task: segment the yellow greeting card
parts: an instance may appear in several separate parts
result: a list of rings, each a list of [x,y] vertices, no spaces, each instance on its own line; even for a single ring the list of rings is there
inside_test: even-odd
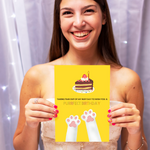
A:
[[[55,120],[55,141],[58,142],[109,142],[109,125],[107,116],[109,107],[110,95],[110,66],[92,65],[56,65],[55,68],[55,103],[58,107],[59,111],[58,117]]]

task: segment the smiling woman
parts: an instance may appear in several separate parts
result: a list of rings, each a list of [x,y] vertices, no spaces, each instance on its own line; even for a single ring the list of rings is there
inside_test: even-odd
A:
[[[14,136],[14,146],[16,150],[37,150],[40,122],[42,126],[42,134],[45,150],[53,149],[72,150],[112,150],[117,149],[117,142],[121,133],[122,141],[122,149],[127,150],[131,149],[136,150],[148,150],[143,128],[143,110],[144,100],[142,88],[139,76],[133,71],[124,67],[122,67],[117,56],[113,35],[109,10],[106,0],[55,0],[54,19],[54,24],[52,40],[50,50],[50,62],[46,64],[38,65],[31,68],[27,73],[24,79],[20,96],[20,114],[17,129]],[[54,65],[110,65],[111,70],[110,77],[110,107],[108,117],[108,121],[110,124],[110,142],[106,143],[96,142],[98,143],[85,143],[81,142],[73,143],[63,143],[55,142],[55,124],[52,118],[57,118],[59,112],[55,104],[54,99],[55,88],[54,81]]]

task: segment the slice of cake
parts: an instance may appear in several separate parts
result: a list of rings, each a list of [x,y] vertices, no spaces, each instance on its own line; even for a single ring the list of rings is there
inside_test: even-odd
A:
[[[93,90],[93,80],[92,80],[89,78],[84,74],[81,79],[76,81],[75,84],[75,90]]]

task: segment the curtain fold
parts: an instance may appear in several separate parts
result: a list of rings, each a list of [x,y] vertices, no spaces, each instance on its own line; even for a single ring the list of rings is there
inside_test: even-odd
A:
[[[24,75],[32,66],[31,57],[31,53],[29,39],[28,28],[27,24],[25,8],[24,2],[23,0],[19,0],[17,1],[13,1],[13,6],[16,17],[15,21],[16,25],[16,30],[18,38],[18,47],[20,52],[20,56],[22,63],[22,67]]]
[[[1,116],[0,125],[0,141],[1,149],[4,150],[13,150],[13,141],[12,141],[14,133],[17,123],[19,111],[19,97],[20,89],[23,78],[23,73],[21,60],[20,56],[20,52],[18,48],[18,39],[17,34],[15,28],[15,19],[14,21],[15,15],[13,9],[12,1],[7,1],[4,0],[0,1],[0,21],[1,19],[0,28],[0,118]]]

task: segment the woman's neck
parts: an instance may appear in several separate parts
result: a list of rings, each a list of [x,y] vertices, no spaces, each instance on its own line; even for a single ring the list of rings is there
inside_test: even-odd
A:
[[[100,58],[99,54],[98,54],[97,50],[92,50],[94,49],[88,50],[77,50],[69,49],[68,53],[67,53],[64,57],[65,64],[70,65],[95,65],[104,64],[104,63]]]

